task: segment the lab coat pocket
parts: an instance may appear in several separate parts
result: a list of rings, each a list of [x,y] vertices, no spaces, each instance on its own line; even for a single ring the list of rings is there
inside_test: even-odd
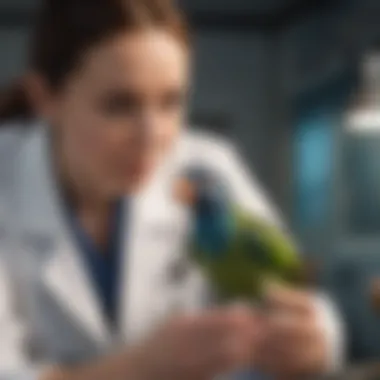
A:
[[[177,313],[186,308],[187,299],[186,294],[190,283],[189,281],[193,268],[185,253],[186,232],[183,229],[171,227],[170,232],[170,239],[155,240],[155,245],[156,255],[160,258],[153,269],[153,277],[152,286],[155,294],[157,295],[154,304],[155,309],[160,318],[171,316],[173,313]]]

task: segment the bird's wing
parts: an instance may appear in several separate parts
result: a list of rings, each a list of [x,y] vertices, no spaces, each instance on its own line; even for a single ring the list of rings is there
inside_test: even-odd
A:
[[[265,222],[246,213],[242,209],[237,209],[236,212],[240,233],[240,238],[245,245],[245,251],[251,255],[252,259],[260,263],[265,268],[270,268],[283,271],[292,270],[300,265],[301,261],[296,248],[288,237],[281,231],[277,228]]]

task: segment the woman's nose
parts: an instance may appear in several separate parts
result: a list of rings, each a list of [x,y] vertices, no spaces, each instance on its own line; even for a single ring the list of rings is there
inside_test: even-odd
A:
[[[143,141],[148,142],[154,140],[160,134],[161,126],[161,121],[159,115],[153,110],[147,110],[141,113],[138,120],[137,127],[137,134],[139,138]]]

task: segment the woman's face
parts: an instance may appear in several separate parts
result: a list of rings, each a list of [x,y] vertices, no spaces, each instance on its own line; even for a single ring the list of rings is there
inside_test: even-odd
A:
[[[171,147],[179,131],[184,115],[189,76],[188,53],[183,45],[171,35],[163,31],[154,30],[121,35],[96,47],[85,56],[80,69],[68,76],[64,87],[57,94],[48,96],[43,108],[46,117],[52,126],[57,129],[58,145],[64,162],[70,169],[72,174],[84,181],[88,189],[103,196],[112,197],[136,190],[146,181]]]

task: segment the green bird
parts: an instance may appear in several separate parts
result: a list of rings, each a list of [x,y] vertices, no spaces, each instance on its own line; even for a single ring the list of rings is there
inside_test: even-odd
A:
[[[212,171],[201,167],[192,167],[185,171],[178,179],[176,183],[175,192],[177,199],[190,208],[193,221],[188,250],[189,256],[202,270],[223,301],[243,300],[260,301],[264,295],[266,285],[279,282],[291,285],[299,284],[302,280],[303,266],[295,246],[286,234],[238,206],[231,196],[226,183]]]

